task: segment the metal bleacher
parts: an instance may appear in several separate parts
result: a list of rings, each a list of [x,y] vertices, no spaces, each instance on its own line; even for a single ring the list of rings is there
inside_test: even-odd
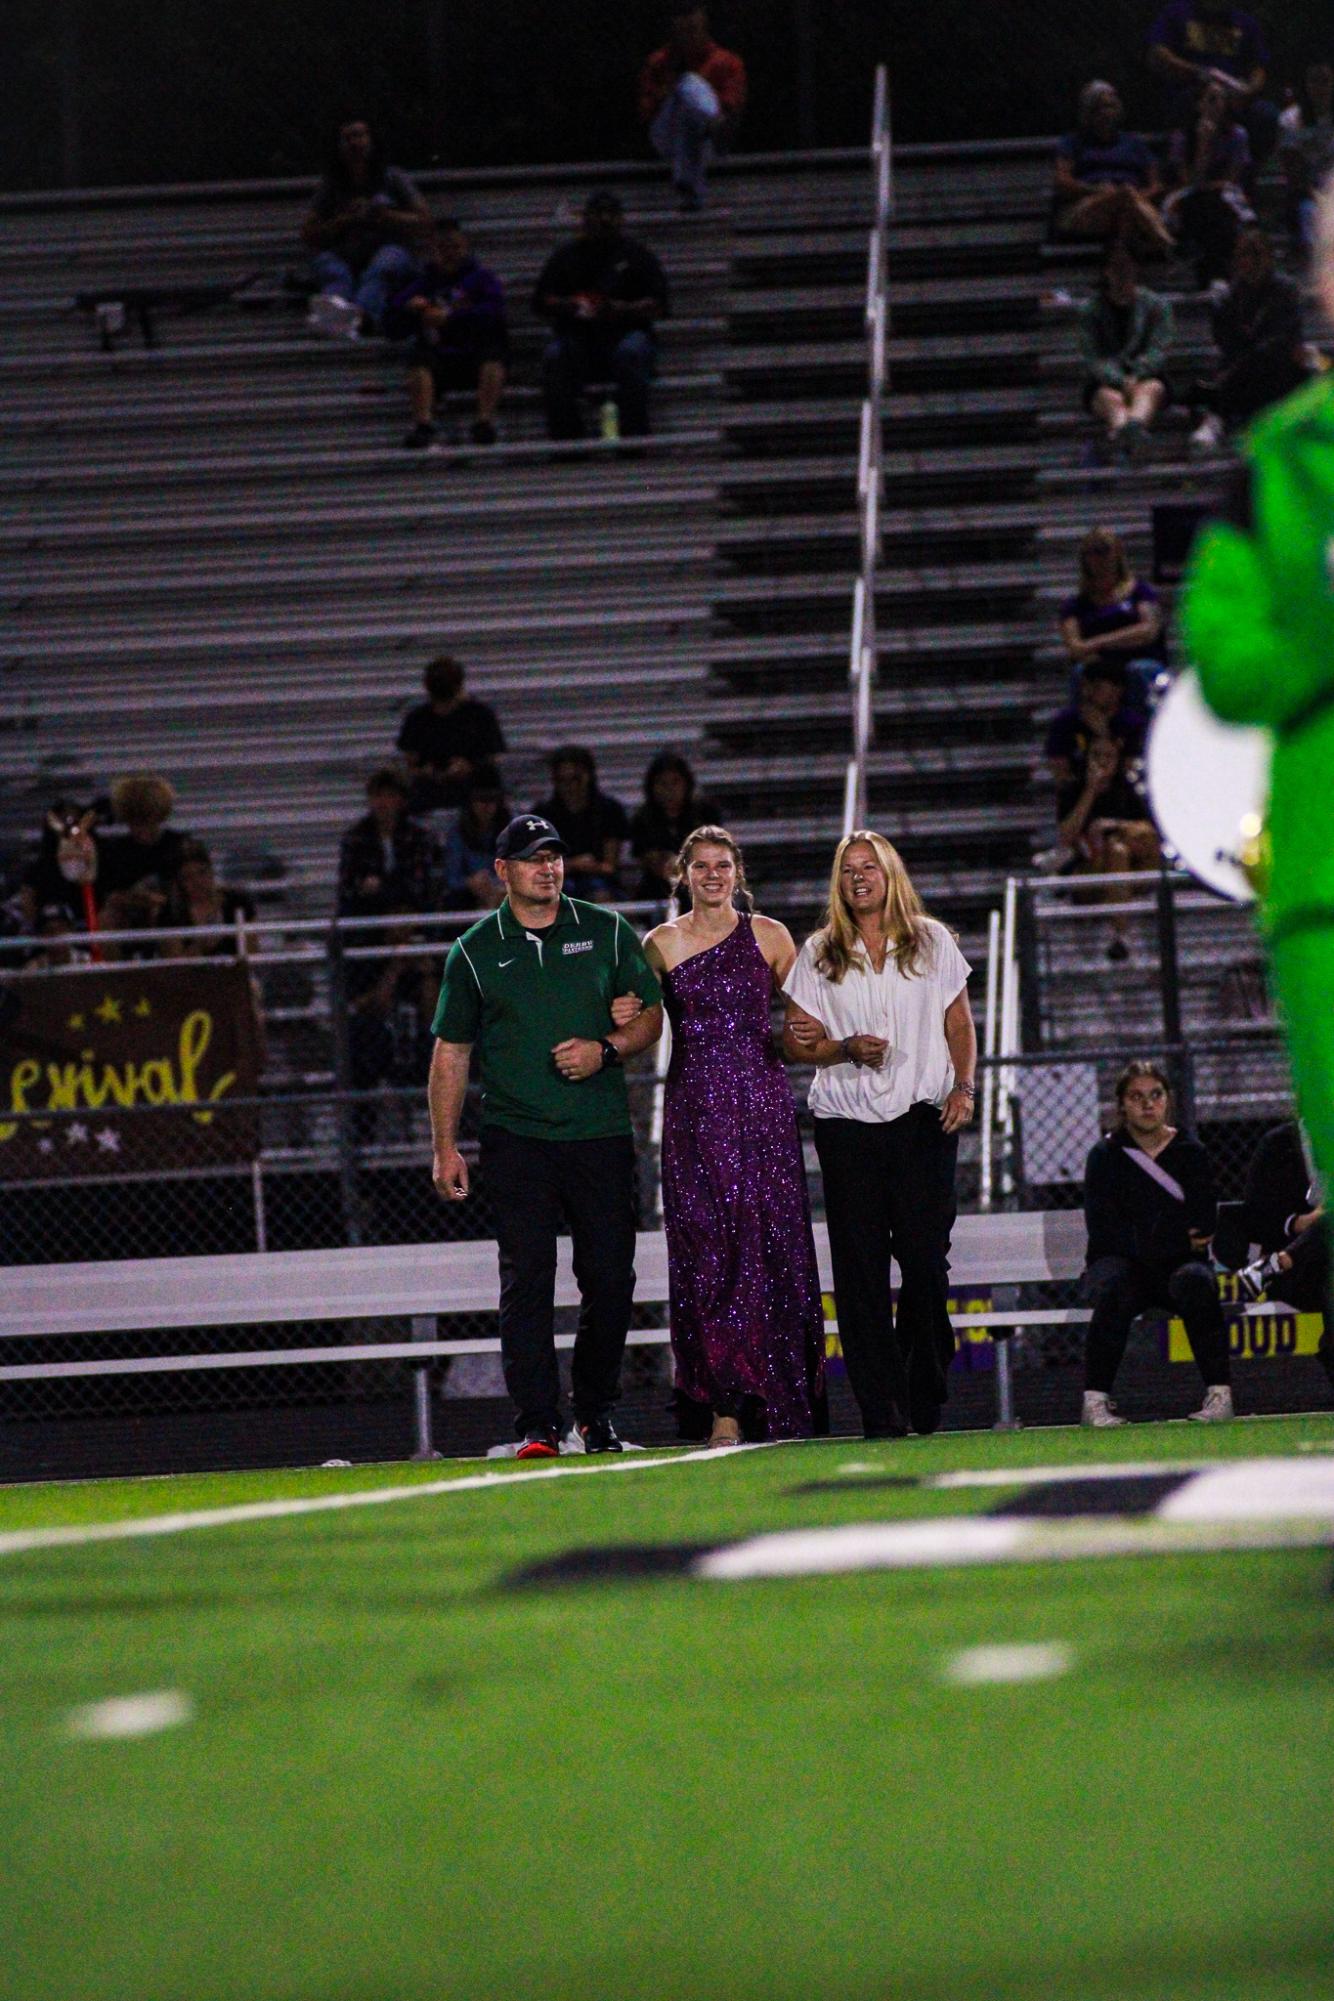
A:
[[[336,844],[432,653],[456,651],[505,721],[515,799],[537,796],[543,751],[561,737],[592,743],[608,787],[633,801],[647,754],[665,743],[684,749],[745,847],[768,908],[806,926],[819,907],[837,834],[849,740],[848,629],[858,537],[855,494],[870,186],[866,154],[855,151],[728,161],[701,216],[678,217],[661,176],[644,166],[422,177],[434,201],[462,213],[480,254],[506,278],[516,322],[516,365],[499,448],[406,454],[401,364],[378,350],[312,339],[282,286],[306,189],[296,184],[0,200],[0,426],[6,449],[0,475],[0,770],[29,812],[60,783],[153,765],[178,785],[180,822],[209,837],[233,877],[264,857],[294,915],[328,910]],[[1117,526],[1147,572],[1153,502],[1208,499],[1224,465],[1191,460],[1179,416],[1138,469],[1087,467],[1071,301],[1094,281],[1088,251],[1047,242],[1050,147],[1013,142],[899,150],[890,245],[892,336],[886,408],[871,817],[896,839],[927,898],[976,951],[1004,881],[1051,840],[1052,802],[1039,773],[1042,726],[1068,685],[1055,610],[1072,586],[1077,540],[1094,521]],[[526,302],[542,254],[570,228],[593,178],[622,189],[629,228],[659,250],[674,287],[650,446],[637,457],[605,445],[552,449],[542,434],[535,386],[540,338]],[[131,329],[105,354],[73,295],[118,282],[206,285],[255,280],[234,302],[187,314],[163,310],[151,349]],[[1053,1030],[1079,1034],[1107,1017],[1083,934],[1051,945]],[[1168,274],[1178,313],[1177,375],[1204,357],[1206,302]],[[1218,907],[1190,919],[1191,952],[1226,969],[1241,933]]]

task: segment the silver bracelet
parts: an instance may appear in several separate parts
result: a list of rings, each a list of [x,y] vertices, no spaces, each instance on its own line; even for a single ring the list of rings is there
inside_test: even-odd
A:
[[[961,1091],[971,1099],[976,1099],[976,1088],[974,1084],[966,1081],[959,1080],[953,1085],[954,1090]]]

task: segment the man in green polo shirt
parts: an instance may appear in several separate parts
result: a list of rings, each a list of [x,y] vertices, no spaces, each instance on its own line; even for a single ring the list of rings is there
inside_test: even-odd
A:
[[[560,1449],[560,1391],[554,1339],[554,1289],[558,1233],[569,1229],[582,1305],[571,1370],[575,1421],[588,1452],[621,1451],[612,1418],[634,1292],[635,1156],[622,1061],[656,1043],[662,1026],[661,990],[634,932],[618,912],[563,895],[565,851],[554,825],[535,814],[512,820],[499,837],[495,866],[507,898],[451,946],[433,1026],[436,1038],[429,1087],[436,1189],[447,1201],[467,1198],[470,1174],[456,1142],[473,1044],[478,1046],[483,1099],[480,1168],[494,1206],[501,1279],[500,1341],[507,1388],[515,1403],[519,1458],[554,1457]],[[633,993],[644,1009],[627,1026],[613,1028],[612,1000]]]

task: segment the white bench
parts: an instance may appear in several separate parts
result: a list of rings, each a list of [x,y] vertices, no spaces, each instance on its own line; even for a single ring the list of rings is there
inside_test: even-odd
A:
[[[498,1352],[498,1338],[437,1339],[437,1316],[498,1311],[499,1285],[495,1242],[481,1241],[12,1267],[6,1270],[0,1305],[0,1339],[307,1321],[401,1318],[411,1323],[411,1340],[0,1365],[0,1382],[397,1359],[421,1365],[417,1377],[418,1447],[430,1455],[431,1413],[425,1364],[433,1357]],[[951,1257],[953,1290],[1073,1279],[1082,1267],[1085,1241],[1082,1215],[1073,1211],[961,1216],[955,1228]],[[1008,1424],[1013,1414],[1006,1336],[1015,1326],[1083,1321],[1085,1311],[1061,1308],[956,1314],[958,1327],[985,1327],[998,1335],[998,1420]],[[666,1242],[661,1232],[640,1234],[636,1253],[636,1303],[659,1306],[668,1299]],[[578,1304],[568,1240],[561,1240],[556,1289],[557,1305]],[[815,1232],[822,1286],[832,1290],[827,1234],[822,1224]],[[634,1328],[631,1344],[663,1344],[669,1339],[663,1328]]]

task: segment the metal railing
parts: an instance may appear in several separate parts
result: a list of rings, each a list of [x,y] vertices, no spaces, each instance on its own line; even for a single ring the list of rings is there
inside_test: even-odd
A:
[[[1292,1115],[1290,1087],[1279,1028],[1269,999],[1261,951],[1246,911],[1217,897],[1179,869],[1150,872],[1008,879],[1001,908],[990,913],[978,1133],[979,1207],[1004,1206],[1015,1192],[1014,1162],[1022,1151],[1026,1068],[1031,1065],[1101,1066],[1158,1050],[1174,1064],[1179,1111],[1186,1126],[1207,1125],[1217,1134]],[[1103,957],[1104,936],[1108,947],[1121,938],[1116,957]]]
[[[867,351],[867,396],[862,405],[858,473],[859,546],[860,571],[854,586],[849,670],[852,712],[852,750],[845,777],[843,823],[844,836],[867,823],[867,764],[873,733],[872,695],[877,661],[875,585],[879,554],[882,459],[883,400],[888,380],[888,228],[892,207],[892,155],[887,71],[882,65],[876,71],[871,146],[874,192],[874,218],[869,240],[865,316]]]

